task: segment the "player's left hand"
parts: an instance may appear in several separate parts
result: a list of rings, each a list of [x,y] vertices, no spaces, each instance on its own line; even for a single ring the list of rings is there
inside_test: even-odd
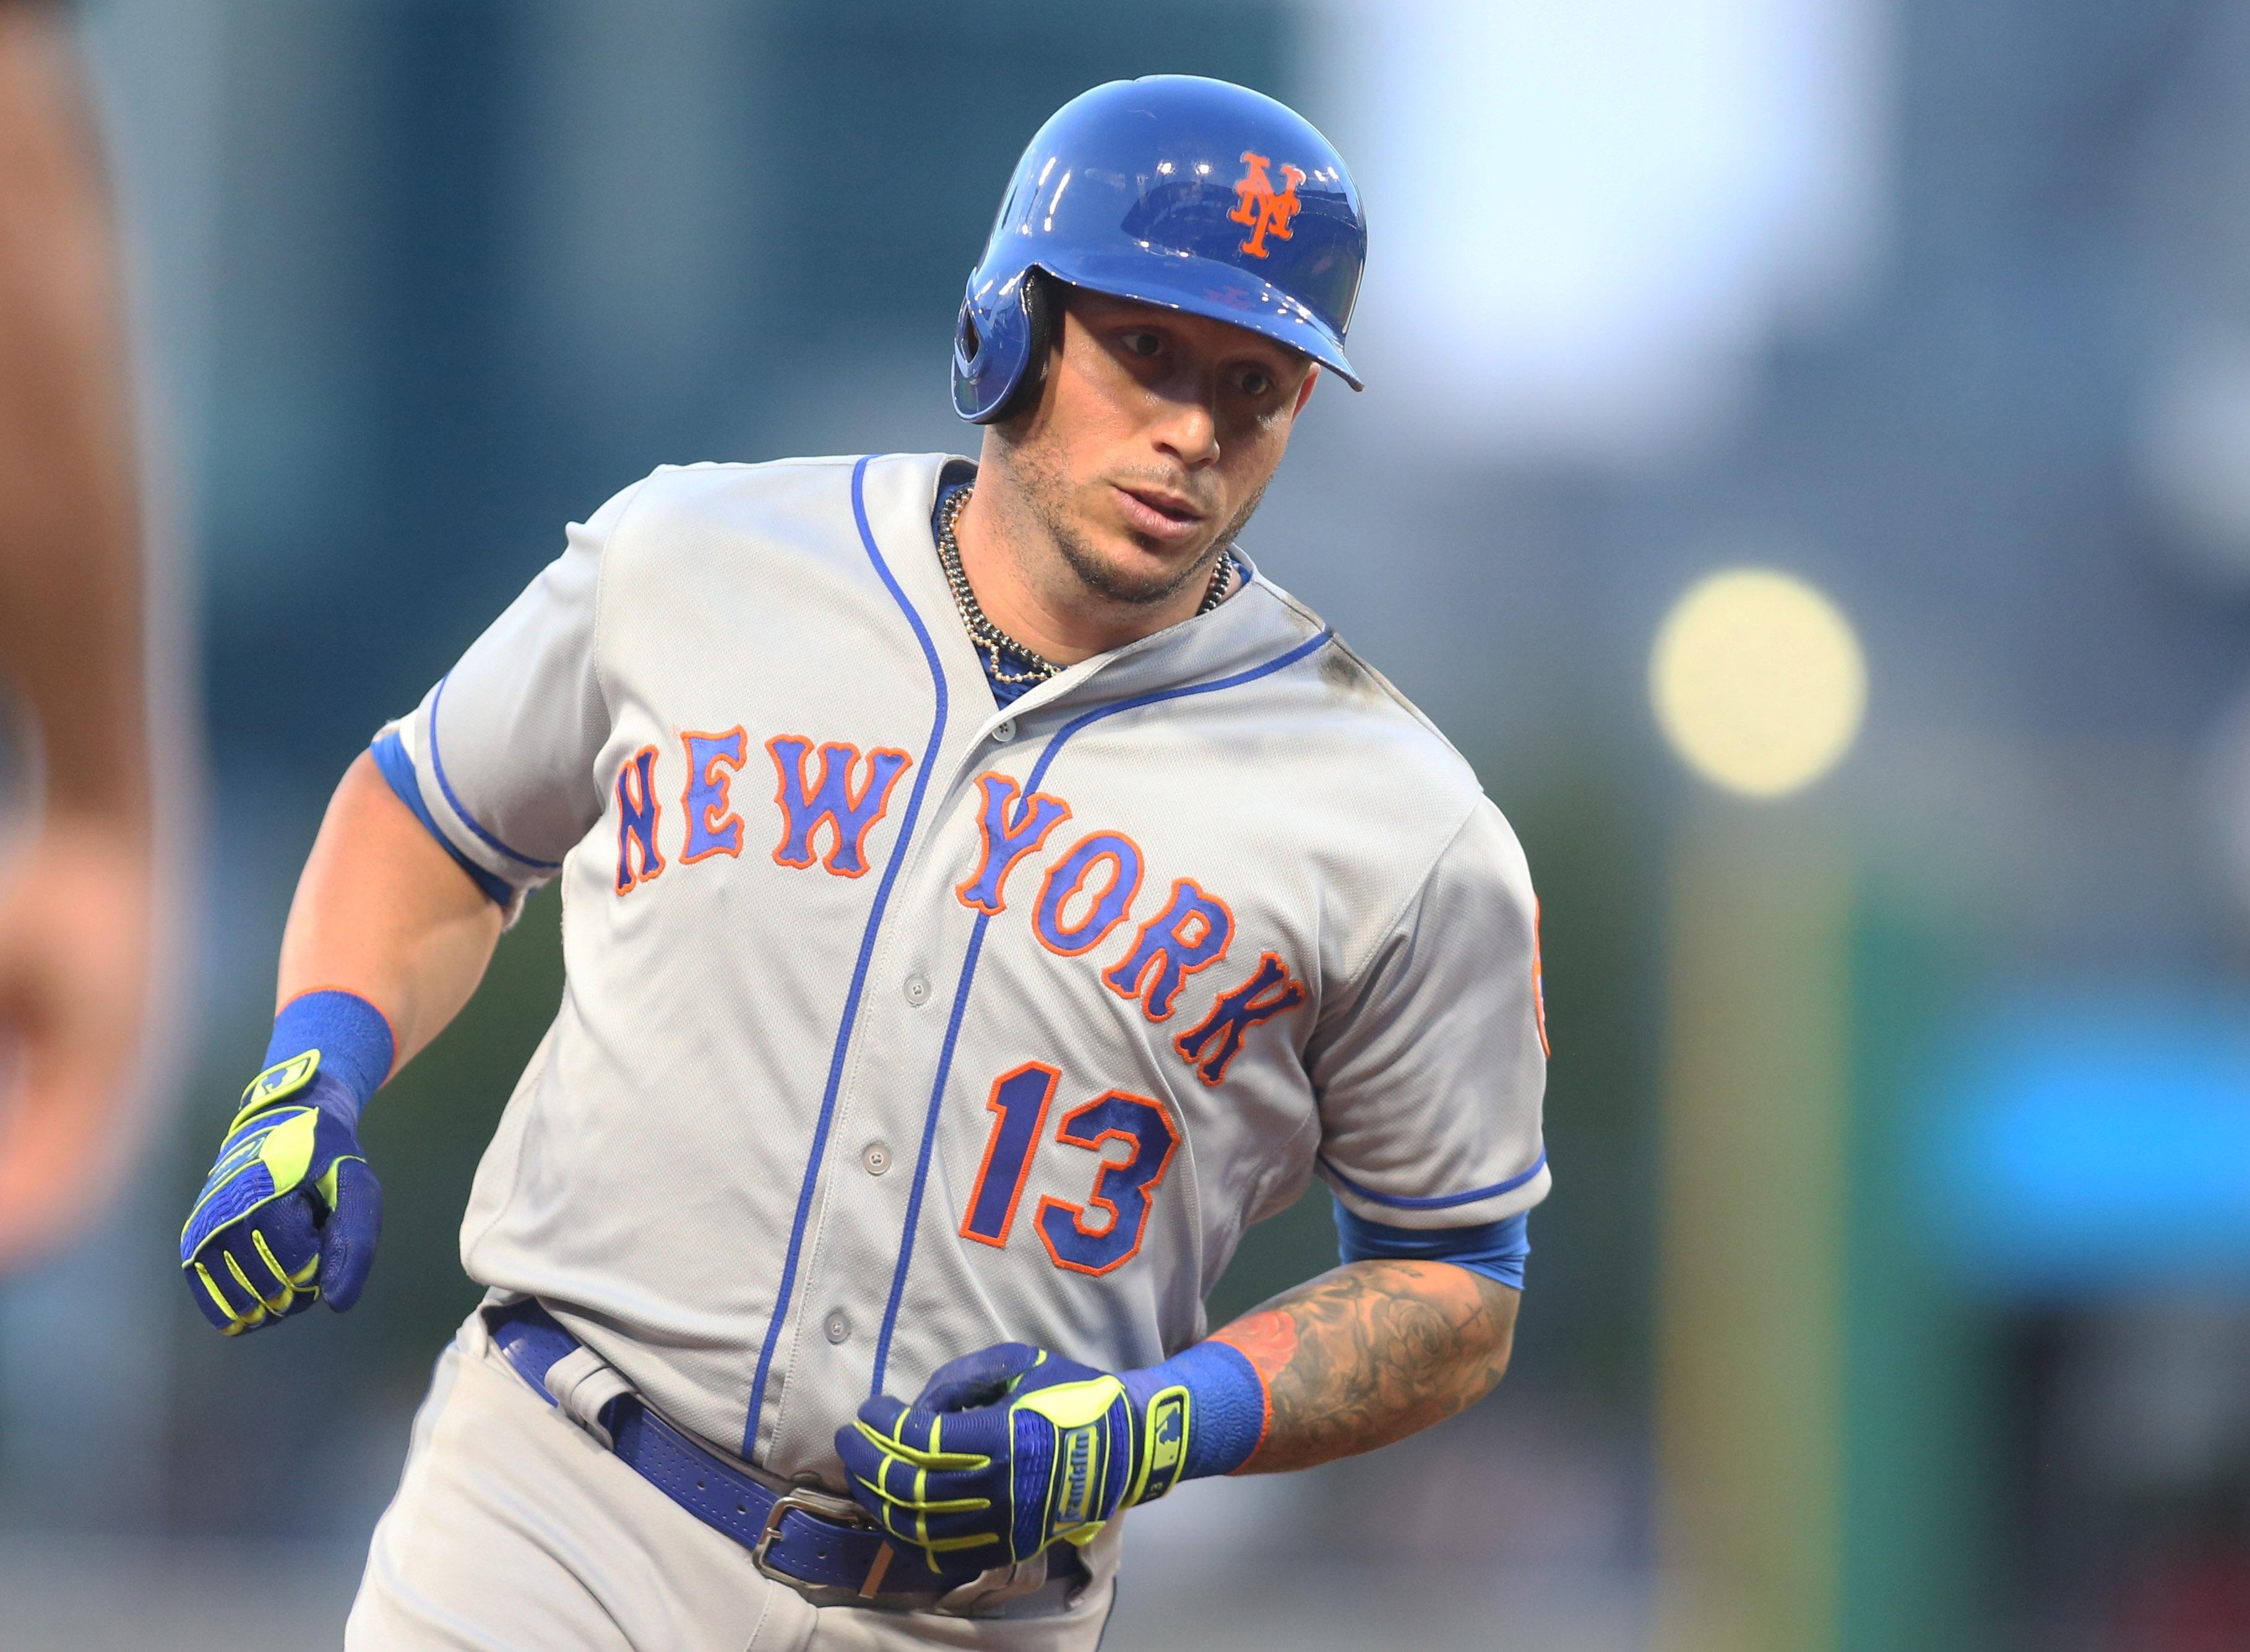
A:
[[[181,1235],[181,1264],[191,1294],[210,1323],[230,1337],[301,1312],[323,1298],[339,1312],[354,1305],[371,1266],[381,1221],[382,1190],[355,1136],[349,1096],[339,1080],[320,1070],[317,1050],[271,1067],[251,1084]]]
[[[933,1569],[949,1575],[1028,1560],[1058,1539],[1084,1545],[1121,1509],[1169,1490],[1184,1457],[1186,1409],[1177,1387],[1136,1399],[1125,1380],[1025,1345],[1009,1342],[956,1359],[938,1369],[912,1407],[886,1395],[867,1401],[835,1438],[856,1499],[894,1540],[923,1551]]]

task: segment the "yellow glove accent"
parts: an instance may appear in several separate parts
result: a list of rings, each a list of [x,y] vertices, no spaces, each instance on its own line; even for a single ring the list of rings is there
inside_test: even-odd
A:
[[[276,1189],[294,1187],[302,1180],[312,1161],[318,1115],[316,1108],[306,1107],[293,1111],[292,1115],[276,1125],[264,1138],[259,1156],[273,1178]]]
[[[1074,1523],[1056,1528],[1056,1536],[1081,1548],[1099,1536],[1105,1521],[1087,1518],[1102,1476],[1103,1424],[1113,1405],[1126,1397],[1123,1385],[1115,1375],[1107,1375],[1041,1389],[1015,1401],[1015,1408],[1031,1411],[1049,1420],[1057,1428],[1057,1447],[1050,1474],[1050,1487],[1056,1476],[1071,1475],[1071,1496],[1055,1509],[1059,1518]]]
[[[1122,1382],[1114,1375],[1105,1374],[1094,1379],[1043,1388],[1015,1401],[1015,1408],[1026,1409],[1046,1417],[1063,1430],[1081,1428],[1102,1420],[1111,1406],[1126,1394]]]
[[[241,1105],[224,1133],[231,1136],[249,1117],[286,1098],[309,1083],[318,1070],[321,1054],[315,1049],[305,1051],[259,1074],[245,1090]]]
[[[1185,1458],[1192,1403],[1191,1392],[1184,1385],[1174,1385],[1150,1395],[1142,1423],[1143,1462],[1122,1506],[1135,1506],[1164,1494],[1177,1483]]]
[[[981,1470],[990,1466],[990,1459],[985,1456],[966,1453],[948,1453],[937,1449],[942,1416],[932,1420],[930,1448],[916,1448],[898,1435],[877,1430],[864,1421],[855,1420],[853,1426],[870,1441],[892,1457],[906,1461],[923,1471]]]
[[[205,1265],[199,1262],[194,1264],[194,1270],[203,1288],[230,1321],[222,1333],[231,1337],[264,1323],[266,1316],[263,1309],[253,1310],[252,1316],[245,1319],[237,1319],[225,1298],[217,1289]]]

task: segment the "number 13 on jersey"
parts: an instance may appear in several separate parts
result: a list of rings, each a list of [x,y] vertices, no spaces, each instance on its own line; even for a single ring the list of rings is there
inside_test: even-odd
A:
[[[1092,1275],[1107,1274],[1129,1259],[1139,1249],[1154,1193],[1161,1183],[1178,1144],[1178,1131],[1161,1101],[1112,1090],[1065,1114],[1055,1132],[1055,1142],[1101,1155],[1084,1204],[1073,1204],[1048,1195],[1040,1200],[1034,1221],[1039,1237],[1055,1266]],[[1058,1069],[1046,1063],[1030,1061],[996,1079],[986,1105],[995,1117],[960,1230],[963,1236],[997,1247],[1005,1246],[1060,1077]],[[1109,1157],[1109,1145],[1120,1141],[1129,1150],[1123,1158]]]

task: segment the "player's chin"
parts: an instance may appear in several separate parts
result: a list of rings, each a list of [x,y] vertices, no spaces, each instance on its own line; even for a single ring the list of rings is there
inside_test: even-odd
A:
[[[1080,542],[1091,554],[1101,576],[1094,582],[1115,598],[1140,602],[1160,602],[1173,595],[1201,568],[1207,567],[1218,527],[1209,519],[1197,520],[1191,533],[1170,529],[1160,533],[1149,532],[1134,520],[1124,520],[1122,513],[1098,513]]]
[[[1104,536],[1094,553],[1095,568],[1080,570],[1093,586],[1114,600],[1139,604],[1154,604],[1173,597],[1207,565],[1211,543],[1208,535],[1187,548],[1173,544],[1154,544],[1126,529]]]

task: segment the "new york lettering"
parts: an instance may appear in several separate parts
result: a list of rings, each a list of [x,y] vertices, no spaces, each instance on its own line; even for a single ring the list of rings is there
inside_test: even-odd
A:
[[[1224,962],[1236,933],[1230,905],[1191,877],[1156,882],[1162,900],[1141,901],[1148,871],[1141,847],[1125,833],[1099,829],[1079,836],[1049,858],[1025,916],[1040,946],[1061,957],[1092,957],[1122,935],[1127,942],[1100,972],[1101,981],[1156,1024],[1172,1020],[1194,977]],[[774,767],[779,832],[770,857],[781,867],[856,878],[867,872],[866,841],[913,760],[903,751],[780,733],[763,742]],[[1067,801],[1045,793],[1023,794],[1013,778],[989,772],[977,780],[979,860],[954,890],[963,905],[990,918],[1009,912],[1009,883],[1073,816]],[[687,730],[679,736],[687,774],[678,862],[740,857],[748,829],[731,789],[748,758],[748,737],[740,726],[718,733]],[[1204,1084],[1218,1085],[1254,1028],[1302,1006],[1309,994],[1278,954],[1266,950],[1247,976],[1216,996],[1198,1022],[1170,1041]],[[662,874],[667,864],[659,844],[664,809],[656,782],[657,747],[635,752],[614,780],[618,823],[616,892],[625,896]]]
[[[1173,879],[1161,905],[1135,930],[1129,927],[1146,877],[1145,857],[1138,843],[1121,832],[1095,829],[1060,850],[1042,874],[1029,919],[1039,944],[1062,957],[1089,956],[1122,933],[1131,941],[1100,975],[1105,987],[1138,1005],[1149,1022],[1171,1020],[1191,977],[1223,961],[1235,934],[1235,919],[1228,905],[1190,877]],[[1007,885],[1020,864],[1043,852],[1048,836],[1073,813],[1067,801],[1039,792],[1020,796],[1016,781],[992,772],[979,778],[981,856],[977,871],[956,888],[958,898],[975,910],[997,915],[1008,910]],[[1278,954],[1266,950],[1247,977],[1218,995],[1201,1020],[1170,1042],[1204,1084],[1218,1085],[1253,1028],[1305,1004],[1309,994]]]

